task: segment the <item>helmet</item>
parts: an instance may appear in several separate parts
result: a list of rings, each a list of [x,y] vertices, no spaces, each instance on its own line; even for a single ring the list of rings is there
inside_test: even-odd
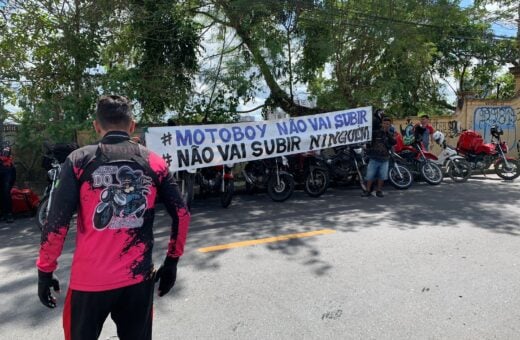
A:
[[[500,135],[503,135],[503,130],[499,127],[496,125],[492,125],[490,131],[491,135],[496,138],[499,138]]]
[[[445,138],[444,134],[440,131],[435,131],[432,136],[433,140],[438,144],[440,145],[444,142]]]
[[[383,117],[385,113],[384,109],[379,108],[375,110],[374,115],[374,116],[378,118],[376,119],[382,120]]]

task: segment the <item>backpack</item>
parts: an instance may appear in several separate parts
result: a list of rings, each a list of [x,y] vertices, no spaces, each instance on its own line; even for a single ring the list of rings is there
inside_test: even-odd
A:
[[[130,141],[132,152],[128,153],[120,152],[109,152],[103,151],[103,144],[99,143],[95,156],[85,167],[79,179],[80,185],[84,182],[88,181],[92,176],[92,175],[100,166],[113,163],[128,162],[132,162],[137,163],[145,175],[150,177],[157,188],[159,187],[160,183],[158,175],[153,171],[148,163],[142,155],[139,145],[137,143]]]
[[[412,145],[415,141],[414,130],[414,126],[412,123],[408,123],[404,130],[402,129],[403,140],[403,144],[406,145]]]

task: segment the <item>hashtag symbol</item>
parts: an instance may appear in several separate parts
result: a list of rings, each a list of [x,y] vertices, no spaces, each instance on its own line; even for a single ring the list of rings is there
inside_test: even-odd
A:
[[[168,165],[169,168],[171,165],[172,159],[171,155],[167,153],[168,154],[163,154],[162,158],[165,160]]]
[[[171,145],[172,138],[172,134],[169,132],[167,133],[165,133],[161,138],[163,145]]]

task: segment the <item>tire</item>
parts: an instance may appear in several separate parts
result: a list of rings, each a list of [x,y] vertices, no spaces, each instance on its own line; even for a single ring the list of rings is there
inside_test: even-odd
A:
[[[113,208],[111,204],[107,204],[106,207],[99,212],[95,211],[93,220],[94,224],[94,227],[99,230],[104,230],[111,220],[113,216]]]
[[[279,173],[280,184],[277,183],[277,178],[275,174],[271,175],[268,181],[267,186],[267,191],[269,196],[273,201],[280,202],[287,200],[291,196],[294,191],[295,183],[293,178],[290,174],[286,173]]]
[[[37,225],[40,230],[42,230],[47,218],[48,201],[49,197],[44,197],[40,202],[37,208],[36,213],[36,219]]]
[[[436,164],[430,161],[424,161],[420,166],[420,171],[421,175],[428,184],[433,185],[437,185],[441,183],[443,178],[443,172],[441,168]]]
[[[506,164],[502,158],[500,161],[495,164],[495,173],[501,178],[505,180],[513,180],[520,176],[520,165],[518,161],[519,160],[508,160],[509,168],[506,168]]]
[[[305,177],[304,184],[304,191],[311,197],[318,197],[322,195],[327,189],[329,185],[330,181],[330,177],[328,171],[323,168],[315,167],[308,171]]]
[[[471,165],[464,159],[455,159],[450,161],[448,168],[447,174],[454,182],[458,183],[462,183],[467,181],[471,175]]]
[[[234,193],[234,181],[232,180],[225,180],[224,188],[224,192],[220,194],[220,198],[221,204],[223,208],[227,208],[231,204],[233,195]]]
[[[388,176],[389,181],[393,187],[399,190],[406,190],[412,185],[413,181],[413,176],[407,167],[399,164],[395,164],[390,166]],[[398,168],[398,172],[396,168]]]

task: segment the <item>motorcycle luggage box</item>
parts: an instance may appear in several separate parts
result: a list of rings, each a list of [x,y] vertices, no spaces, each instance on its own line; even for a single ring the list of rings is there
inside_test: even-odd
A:
[[[35,211],[40,201],[38,196],[32,190],[28,189],[20,189],[16,187],[11,188],[12,206],[12,213],[19,213]]]
[[[485,154],[490,155],[495,153],[495,145],[490,143],[485,143],[487,144],[482,143],[484,144],[477,145],[474,150],[476,154]]]
[[[467,130],[463,132],[462,132],[457,143],[457,148],[461,150],[472,152],[476,152],[476,150],[480,145],[484,144],[484,141],[481,135],[477,132],[471,130]]]

